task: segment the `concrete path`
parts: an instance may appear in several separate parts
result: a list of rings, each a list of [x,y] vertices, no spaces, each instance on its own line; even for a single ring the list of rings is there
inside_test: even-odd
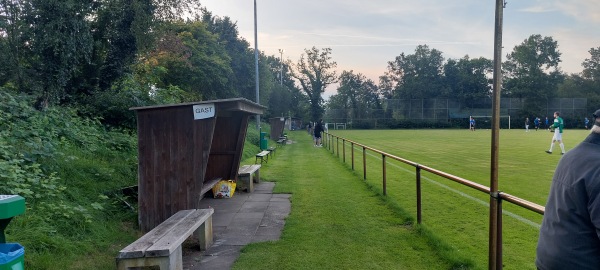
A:
[[[291,207],[290,194],[272,194],[275,183],[271,182],[262,182],[255,185],[254,193],[249,193],[237,191],[231,199],[214,199],[210,197],[203,198],[200,202],[200,208],[214,208],[213,221],[214,244],[204,253],[191,248],[183,248],[183,263],[184,269],[192,270],[199,269],[209,269],[213,270],[230,269],[233,264],[238,257],[242,248],[249,243],[278,240],[285,223],[285,218],[289,215]]]

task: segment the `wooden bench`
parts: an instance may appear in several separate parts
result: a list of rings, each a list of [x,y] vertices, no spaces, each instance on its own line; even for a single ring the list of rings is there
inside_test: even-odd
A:
[[[277,142],[277,146],[284,146],[286,142],[286,140],[284,139],[279,139],[275,142]]]
[[[276,151],[276,147],[270,147],[266,150],[270,152],[269,153],[271,157],[273,156],[275,151]]]
[[[201,250],[206,250],[213,244],[212,216],[214,209],[210,208],[208,209],[200,209],[182,210],[176,213],[146,234],[120,251],[116,259],[117,269],[124,270],[132,268],[158,266],[160,270],[173,269],[182,269],[182,243],[193,234],[199,241]]]
[[[261,165],[263,162],[263,161],[268,162],[268,157],[269,151],[265,150],[257,154],[256,155],[255,163],[257,163],[257,162],[260,157],[261,161]],[[266,156],[266,160],[264,159]]]
[[[254,183],[260,183],[260,175],[259,171],[261,166],[260,164],[255,164],[253,165],[245,165],[240,167],[238,171],[238,179],[237,186],[240,190],[244,190],[247,192],[254,192]]]

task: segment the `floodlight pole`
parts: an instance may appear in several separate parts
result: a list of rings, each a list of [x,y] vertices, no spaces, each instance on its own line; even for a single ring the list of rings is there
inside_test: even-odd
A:
[[[259,56],[258,52],[257,25],[257,7],[256,0],[254,0],[254,28],[255,50],[255,79],[256,99],[256,103],[260,105],[259,96],[259,67],[258,62]],[[257,129],[261,130],[260,129],[260,115],[258,114],[256,115],[257,125]]]
[[[280,84],[282,87],[282,80],[283,76],[282,78],[283,64],[283,54],[284,50],[283,49],[279,49],[279,51],[281,56],[280,57]]]
[[[495,24],[494,45],[494,62],[493,85],[492,120],[491,164],[490,187],[490,204],[489,251],[489,270],[498,270],[502,269],[502,229],[501,199],[498,190],[498,161],[499,139],[500,107],[500,94],[502,83],[501,63],[502,59],[502,33],[504,0],[496,0]]]

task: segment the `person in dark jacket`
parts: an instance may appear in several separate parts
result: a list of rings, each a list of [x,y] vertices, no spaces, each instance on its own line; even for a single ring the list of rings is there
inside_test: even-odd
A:
[[[323,122],[324,121],[320,120],[315,124],[314,134],[314,138],[315,146],[318,147],[322,147],[321,138],[322,135],[320,134],[324,131],[323,128]]]
[[[550,191],[545,210],[538,241],[535,265],[541,270],[568,269],[600,269],[600,109],[594,113],[595,122],[591,129],[591,134],[577,146],[565,154],[559,162],[554,174]]]

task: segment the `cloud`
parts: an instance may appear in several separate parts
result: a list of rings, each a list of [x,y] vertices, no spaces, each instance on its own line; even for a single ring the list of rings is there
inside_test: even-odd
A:
[[[543,5],[539,5],[537,6],[532,6],[524,8],[522,8],[518,10],[519,12],[534,13],[544,13],[557,11],[558,10],[554,7],[552,7],[547,5],[541,6]]]
[[[600,2],[593,0],[564,0],[562,1],[556,1],[554,4],[561,12],[567,15],[580,22],[590,23],[588,22],[600,23]]]
[[[526,7],[517,9],[519,12],[532,13],[543,13],[556,12],[558,18],[561,14],[580,22],[593,22],[597,23],[600,22],[600,5],[597,1],[591,0],[564,0],[542,1],[538,0],[536,5]]]
[[[375,80],[386,70],[387,63],[402,53],[413,54],[417,45],[428,44],[430,48],[440,50],[445,58],[460,58],[464,56],[493,58],[495,1],[468,0],[456,1],[434,0],[377,0],[373,1],[355,0],[313,0],[297,1],[257,0],[258,7],[259,49],[270,55],[279,56],[279,49],[285,49],[284,58],[294,63],[306,49],[313,47],[322,48],[329,47],[333,49],[332,54],[333,60],[338,62],[338,70],[353,70],[357,73],[362,73]],[[581,72],[580,62],[588,55],[589,48],[600,46],[600,6],[597,0],[508,0],[508,5],[504,10],[503,57],[532,34],[539,34],[555,38],[563,55],[561,66],[567,72]],[[252,2],[237,0],[203,0],[209,10],[215,11],[214,15],[227,16],[238,22],[240,33],[254,47]]]

